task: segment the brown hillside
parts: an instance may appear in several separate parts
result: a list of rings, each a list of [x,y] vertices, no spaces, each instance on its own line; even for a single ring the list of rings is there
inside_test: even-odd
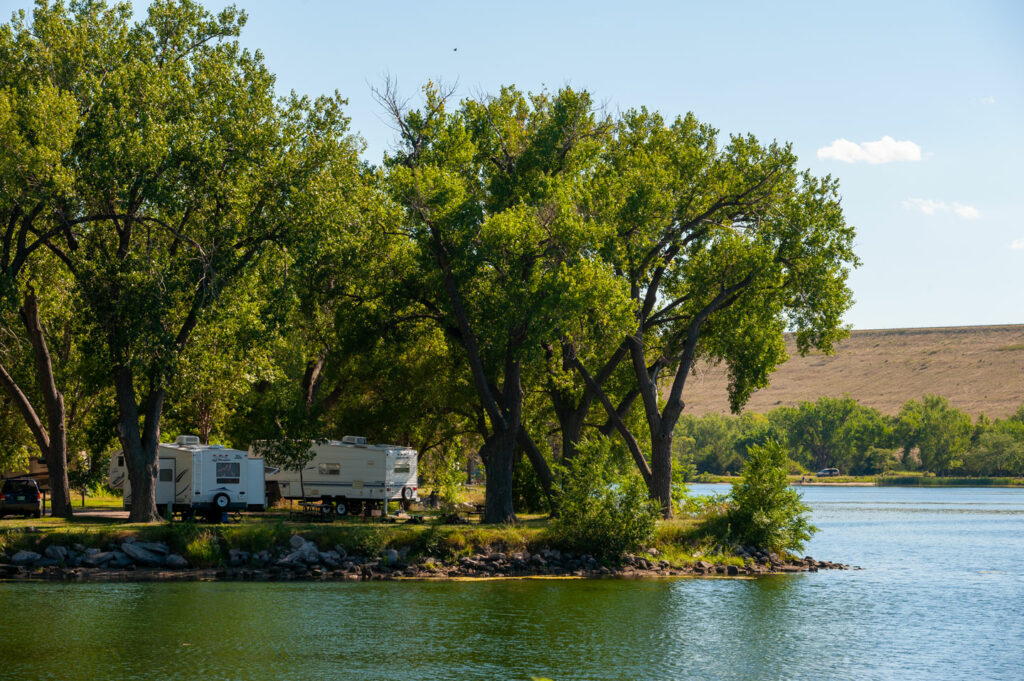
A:
[[[744,410],[764,413],[778,406],[792,406],[802,401],[846,394],[887,414],[896,414],[904,402],[931,392],[949,398],[953,405],[975,416],[981,413],[993,418],[1004,417],[1013,412],[1024,402],[1024,325],[899,329],[853,331],[831,357],[816,352],[802,358],[798,355],[792,337],[786,340],[791,357],[771,378],[771,386],[754,394]],[[725,366],[702,368],[688,380],[684,396],[687,413],[728,412]]]

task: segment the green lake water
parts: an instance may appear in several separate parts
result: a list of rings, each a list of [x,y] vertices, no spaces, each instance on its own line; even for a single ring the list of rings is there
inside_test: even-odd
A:
[[[861,571],[834,571],[743,580],[522,580],[475,582],[66,584],[0,583],[0,679],[271,679],[527,679],[537,675],[558,679],[1024,679],[1024,490],[987,488],[805,488],[804,493],[820,531],[806,551],[815,557],[863,566]]]

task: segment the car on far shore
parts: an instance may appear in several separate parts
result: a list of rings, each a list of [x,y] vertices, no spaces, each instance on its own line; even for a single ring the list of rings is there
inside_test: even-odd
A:
[[[838,468],[826,468],[817,472],[816,475],[818,477],[833,477],[840,476],[840,472]]]
[[[41,518],[43,508],[41,495],[36,481],[30,478],[10,478],[4,480],[0,486],[0,519],[6,515],[23,515],[27,517],[31,516]]]

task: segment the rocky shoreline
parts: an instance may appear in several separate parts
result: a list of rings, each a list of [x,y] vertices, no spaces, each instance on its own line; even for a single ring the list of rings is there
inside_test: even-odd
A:
[[[591,555],[570,553],[545,548],[536,553],[495,551],[446,561],[430,556],[411,559],[405,550],[387,549],[374,557],[349,555],[341,545],[325,551],[298,535],[292,535],[288,546],[252,553],[230,548],[224,568],[197,568],[163,542],[142,542],[130,537],[108,546],[106,551],[94,547],[49,545],[42,554],[22,549],[10,556],[0,554],[0,580],[99,581],[336,581],[493,579],[498,578],[590,578],[749,577],[784,573],[815,572],[828,569],[850,570],[849,565],[805,558],[786,557],[744,546],[735,552],[744,564],[701,561],[678,566],[660,558],[657,549],[649,549],[647,555],[626,555],[617,565],[604,564]]]

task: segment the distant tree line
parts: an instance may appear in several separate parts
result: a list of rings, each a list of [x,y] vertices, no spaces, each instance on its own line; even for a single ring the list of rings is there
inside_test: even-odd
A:
[[[765,414],[683,416],[677,427],[674,453],[678,466],[692,476],[702,473],[731,474],[740,472],[750,446],[773,440],[786,445],[791,473],[812,473],[824,468],[836,467],[845,475],[876,475],[893,471],[915,471],[939,475],[994,476],[1024,476],[1024,404],[1008,418],[992,420],[982,415],[972,422],[971,416],[953,407],[946,398],[927,394],[923,399],[907,401],[893,418],[849,398],[824,397],[792,407],[779,407]]]

